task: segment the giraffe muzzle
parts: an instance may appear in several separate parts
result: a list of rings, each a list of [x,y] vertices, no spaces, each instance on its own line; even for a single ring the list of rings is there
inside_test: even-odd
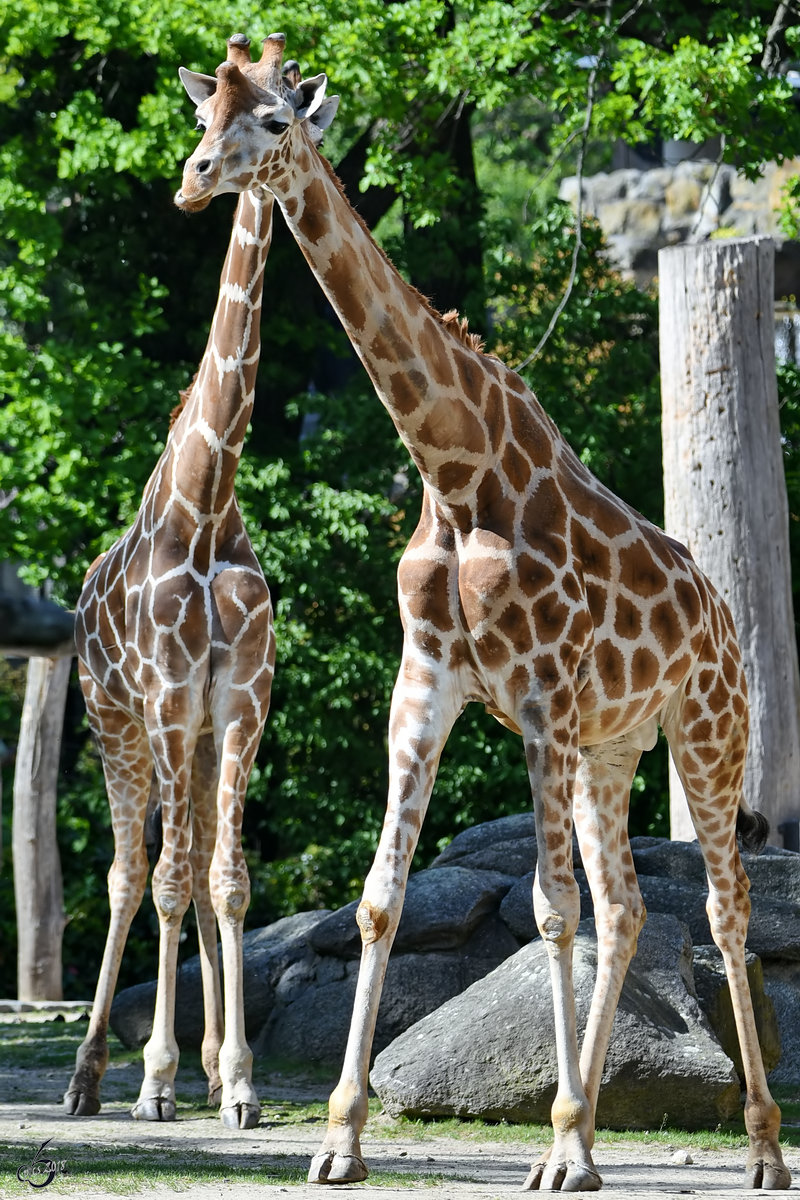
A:
[[[210,190],[206,193],[196,197],[188,196],[182,188],[176,192],[173,198],[175,205],[184,211],[192,213],[201,211],[208,206],[212,198],[213,190]]]
[[[188,159],[184,168],[181,187],[174,197],[174,202],[178,207],[190,212],[200,211],[208,205],[214,194],[219,182],[221,171],[221,162],[218,156],[212,156],[207,153],[202,155],[193,156]]]

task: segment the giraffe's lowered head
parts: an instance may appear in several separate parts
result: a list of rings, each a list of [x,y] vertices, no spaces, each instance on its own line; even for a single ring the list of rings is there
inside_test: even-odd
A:
[[[281,67],[285,36],[275,32],[264,40],[261,59],[251,62],[249,38],[236,33],[227,41],[227,57],[212,77],[180,68],[180,78],[195,106],[198,128],[204,130],[202,139],[184,166],[182,185],[175,197],[176,205],[190,212],[205,208],[213,196],[224,192],[240,192],[260,185],[269,186],[269,171],[283,165],[286,143],[292,132],[302,125],[315,145],[320,143],[337,110],[339,96],[325,97],[327,78],[324,73],[303,81],[298,64],[291,60]]]

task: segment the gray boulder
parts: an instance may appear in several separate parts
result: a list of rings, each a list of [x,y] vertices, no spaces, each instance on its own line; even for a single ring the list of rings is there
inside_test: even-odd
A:
[[[320,955],[300,964],[284,975],[256,1043],[256,1053],[267,1057],[337,1068],[342,1064],[349,1029],[359,964],[353,960]],[[475,930],[472,937],[457,950],[391,954],[387,970],[372,1051],[374,1056],[411,1026],[483,977],[520,947],[496,916],[490,916]]]
[[[533,810],[499,818],[470,827],[458,833],[433,862],[432,866],[452,865],[457,860],[477,852],[482,852],[497,844],[513,845],[525,839],[533,839],[535,845],[535,830]],[[529,863],[525,870],[531,869]]]
[[[500,901],[514,882],[514,877],[496,872],[452,866],[435,871],[421,871],[409,877],[403,910],[394,945],[395,953],[454,949],[466,942],[485,915],[496,910]],[[355,901],[329,915],[309,933],[309,945],[319,954],[350,958],[360,958],[361,940],[355,917],[359,902]]]
[[[638,837],[630,840],[637,875],[681,879],[697,884],[702,889],[706,889],[706,876],[701,851],[697,842],[675,842],[664,838]],[[750,880],[752,892],[757,895],[764,895],[800,906],[800,854],[769,845],[758,855],[746,853],[742,855],[743,866]]]
[[[796,1089],[800,1083],[800,1039],[797,1034],[800,1027],[800,969],[796,963],[787,963],[774,960],[763,964],[764,985],[766,993],[773,1004],[778,1026],[781,1048],[781,1057],[769,1077],[770,1084],[789,1086]]]
[[[453,1115],[499,1120],[548,1122],[557,1083],[550,978],[546,949],[540,940],[524,947],[492,973],[406,1031],[376,1057],[370,1082],[390,1115],[424,1116]],[[686,931],[673,916],[655,916],[648,922],[622,992],[604,1073],[597,1123],[608,1128],[656,1128],[666,1120],[685,1127],[702,1127],[730,1117],[739,1106],[739,1086],[733,1066],[713,1036],[693,992],[691,981],[691,945]],[[585,1025],[596,969],[596,947],[593,923],[582,921],[576,941],[575,982],[579,1027]]]
[[[743,1087],[745,1079],[729,986],[721,953],[715,945],[695,946],[693,953],[693,973],[694,983],[701,1006],[722,1048],[732,1061]],[[760,959],[749,951],[746,955],[747,975],[765,1070],[769,1074],[777,1065],[781,1057],[781,1038],[775,1006],[765,989],[764,975]]]

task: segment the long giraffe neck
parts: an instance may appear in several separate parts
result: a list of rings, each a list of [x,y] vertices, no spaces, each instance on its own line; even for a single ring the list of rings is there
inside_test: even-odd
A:
[[[453,512],[473,503],[478,484],[499,452],[500,432],[506,422],[505,397],[508,391],[528,395],[524,383],[497,360],[479,353],[456,321],[440,317],[391,264],[350,205],[330,167],[306,138],[293,157],[291,171],[268,181],[305,256],[337,314],[426,483],[445,511]],[[540,409],[535,418],[549,424]]]
[[[235,477],[253,405],[255,383],[260,354],[260,323],[265,263],[271,241],[272,195],[260,190],[241,193],[236,210],[230,242],[222,272],[218,299],[203,358],[174,423],[165,453],[152,482],[156,488],[166,486],[181,499],[185,516],[220,516],[233,501]]]

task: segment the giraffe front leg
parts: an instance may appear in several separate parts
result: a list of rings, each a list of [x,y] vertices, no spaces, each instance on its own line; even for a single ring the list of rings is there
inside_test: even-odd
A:
[[[153,897],[159,920],[159,959],[157,991],[152,1034],[143,1050],[144,1077],[139,1096],[131,1111],[134,1119],[149,1121],[173,1121],[176,1116],[175,1080],[179,1059],[179,1049],[174,1034],[176,972],[182,921],[191,899],[191,884],[185,833],[176,843],[165,832],[164,849],[153,876]],[[162,867],[166,849],[172,863],[171,869]]]
[[[616,1010],[628,968],[636,951],[637,941],[646,916],[630,848],[627,830],[630,790],[641,753],[639,748],[622,739],[602,746],[582,749],[579,756],[574,803],[575,823],[583,861],[593,899],[597,942],[597,974],[581,1052],[581,1076],[594,1119],[602,1075]]]
[[[377,852],[365,883],[357,918],[363,946],[351,1022],[341,1077],[330,1098],[328,1128],[320,1150],[309,1165],[308,1182],[323,1184],[353,1183],[366,1179],[368,1171],[362,1156],[360,1137],[368,1115],[368,1070],[382,988],[391,947],[400,919],[408,874],[433,785],[440,753],[460,708],[452,687],[439,686],[438,674],[429,663],[416,661],[406,649],[393,696],[389,730],[389,789],[387,809]]]
[[[580,897],[572,865],[572,812],[574,780],[577,768],[578,706],[564,704],[568,683],[559,693],[558,718],[550,694],[544,692],[521,708],[520,719],[533,798],[539,853],[533,891],[534,912],[538,928],[549,955],[559,1085],[551,1111],[554,1139],[550,1152],[532,1166],[523,1190],[596,1191],[603,1184],[591,1158],[594,1137],[593,1112],[580,1075],[572,964],[574,939],[580,916]]]
[[[151,743],[161,801],[162,847],[152,878],[152,893],[159,923],[159,956],[156,998],[152,1033],[143,1051],[144,1077],[139,1096],[131,1111],[134,1119],[152,1121],[173,1121],[176,1115],[174,1082],[179,1059],[179,1051],[174,1032],[177,961],[182,922],[192,898],[189,821],[189,782],[192,753],[197,737],[197,730],[187,717],[183,700],[168,693],[158,708],[164,729],[171,731],[172,737],[167,736],[150,713]],[[182,735],[179,739],[175,733],[180,723]]]
[[[220,771],[217,792],[217,818],[215,846],[210,873],[211,897],[220,932],[222,949],[224,997],[224,1039],[219,1051],[219,1067],[221,1082],[220,1117],[226,1127],[234,1129],[255,1128],[260,1118],[260,1104],[252,1082],[253,1056],[246,1039],[244,1011],[243,923],[250,899],[249,875],[241,844],[243,812],[247,783],[263,725],[263,720],[247,734],[237,719],[227,725],[219,750]]]

